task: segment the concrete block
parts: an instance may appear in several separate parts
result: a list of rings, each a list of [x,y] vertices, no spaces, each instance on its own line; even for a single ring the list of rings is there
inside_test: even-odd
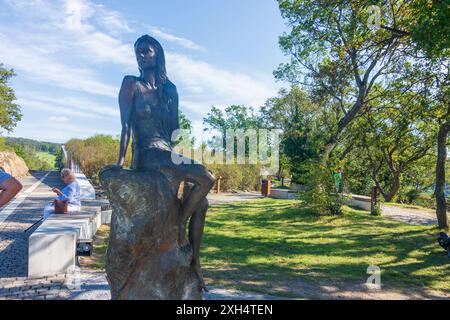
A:
[[[297,198],[297,191],[295,191],[287,189],[271,189],[270,195],[269,196],[270,198],[281,199],[286,199],[293,200]]]
[[[70,267],[75,265],[75,255],[77,234],[76,231],[70,229],[62,230],[46,233],[40,232],[36,232],[31,235],[29,239],[29,257],[28,274],[30,277],[51,274],[57,272],[65,272]]]
[[[101,218],[100,203],[97,201],[84,201],[82,204],[82,211],[77,213],[73,213],[62,215],[53,214],[38,227],[30,237],[29,242],[29,277],[33,277],[53,275],[60,273],[65,273],[71,267],[75,267],[76,257],[76,243],[78,239],[92,239],[97,231],[101,224]]]
[[[351,197],[349,200],[348,197],[345,201],[346,204],[350,206],[356,207],[366,211],[371,211],[371,198],[369,197],[357,195],[351,195]]]
[[[105,211],[101,211],[101,224],[111,224],[111,222],[112,210],[103,210]]]

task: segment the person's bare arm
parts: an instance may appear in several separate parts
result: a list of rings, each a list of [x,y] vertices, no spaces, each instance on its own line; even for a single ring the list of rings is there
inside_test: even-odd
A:
[[[128,146],[130,140],[131,130],[131,125],[130,121],[133,102],[135,82],[134,77],[126,76],[123,81],[119,94],[119,102],[121,118],[122,129],[121,133],[120,146],[119,157],[117,165],[122,166],[124,165],[125,157]]]
[[[14,178],[9,178],[0,184],[0,190],[3,190],[0,194],[0,207],[2,207],[8,203],[16,194],[20,192],[20,191],[23,187],[21,183],[17,180]]]
[[[51,190],[59,196],[62,195],[61,189],[60,191],[58,188],[54,188]]]

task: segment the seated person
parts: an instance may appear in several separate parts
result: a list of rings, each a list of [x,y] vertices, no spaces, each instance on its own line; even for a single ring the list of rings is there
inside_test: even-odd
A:
[[[22,184],[17,180],[7,173],[1,170],[0,171],[0,190],[2,191],[0,194],[0,207],[2,207],[8,203],[22,188]]]
[[[55,199],[63,201],[66,200],[68,201],[68,212],[75,212],[80,211],[81,207],[81,202],[80,200],[81,192],[79,184],[73,172],[69,169],[66,168],[61,171],[61,178],[66,185],[61,191],[57,188],[53,188],[52,191],[56,193],[59,196]],[[52,203],[45,207],[44,212],[44,220],[54,213],[54,204]]]

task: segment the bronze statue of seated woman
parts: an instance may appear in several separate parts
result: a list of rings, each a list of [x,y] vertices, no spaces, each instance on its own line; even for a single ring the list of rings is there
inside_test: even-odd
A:
[[[200,279],[201,287],[206,290],[201,269],[199,256],[200,246],[208,204],[206,197],[213,185],[215,180],[212,174],[202,165],[197,163],[187,164],[188,163],[174,164],[172,160],[173,146],[171,138],[174,131],[179,129],[178,108],[178,95],[176,87],[167,77],[164,50],[158,41],[148,35],[144,35],[137,40],[134,45],[136,57],[140,72],[140,76],[125,76],[119,94],[119,102],[122,126],[119,157],[117,165],[120,169],[124,164],[125,155],[131,138],[132,138],[132,161],[131,170],[135,172],[147,172],[154,170],[162,173],[178,185],[182,183],[191,185],[189,192],[185,192],[181,205],[182,216],[179,238],[180,246],[192,245],[192,259],[191,266]],[[186,224],[189,219],[189,243],[186,242]]]

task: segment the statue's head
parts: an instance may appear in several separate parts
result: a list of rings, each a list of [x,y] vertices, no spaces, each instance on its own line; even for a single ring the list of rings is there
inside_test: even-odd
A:
[[[134,45],[135,53],[137,62],[142,76],[143,70],[151,69],[155,69],[156,73],[156,78],[157,86],[164,84],[167,80],[167,76],[165,62],[165,56],[164,51],[161,45],[157,40],[152,37],[148,35],[144,35],[137,39]]]

